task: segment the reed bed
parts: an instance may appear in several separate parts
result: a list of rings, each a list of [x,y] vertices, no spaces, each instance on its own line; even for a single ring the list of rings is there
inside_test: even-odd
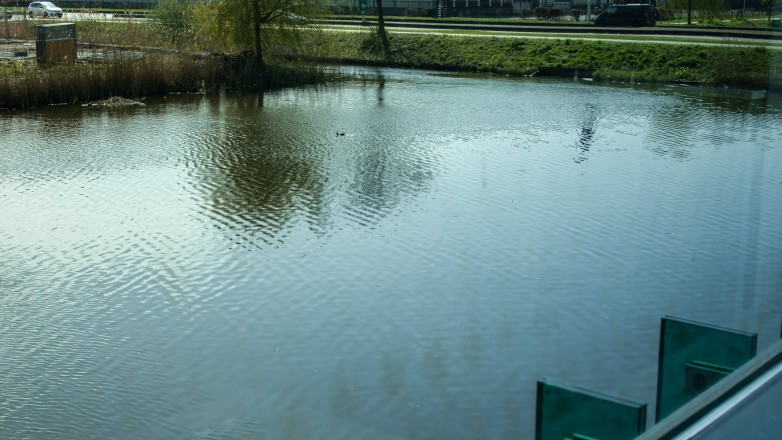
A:
[[[191,34],[174,34],[153,23],[123,22],[105,22],[96,20],[78,22],[79,61],[75,63],[41,65],[31,61],[0,63],[0,109],[21,109],[55,105],[83,104],[112,97],[136,99],[173,93],[199,93],[221,88],[258,91],[288,86],[321,84],[328,81],[323,69],[311,65],[275,60],[261,66],[251,54],[228,54],[226,49]],[[35,35],[34,29],[30,29],[29,35]]]
[[[219,83],[223,76],[220,63],[212,60],[181,56],[166,56],[154,54],[138,59],[124,60],[121,55],[116,55],[116,60],[106,63],[72,63],[40,67],[34,64],[21,65],[9,72],[7,68],[2,74],[4,80],[0,82],[0,108],[7,109],[32,108],[50,105],[79,104],[116,96],[136,98],[174,93],[188,93],[197,92]]]
[[[202,93],[223,88],[230,90],[249,90],[260,91],[291,86],[322,84],[327,82],[330,78],[321,67],[285,62],[264,65],[262,69],[253,61],[252,57],[216,55],[212,56],[176,55],[159,53],[147,54],[140,58],[132,57],[126,59],[123,51],[110,55],[111,61],[99,63],[76,63],[41,66],[31,62],[7,64],[0,69],[0,109],[24,109],[55,105],[68,105],[85,104],[106,98],[119,97],[134,99],[177,93]]]

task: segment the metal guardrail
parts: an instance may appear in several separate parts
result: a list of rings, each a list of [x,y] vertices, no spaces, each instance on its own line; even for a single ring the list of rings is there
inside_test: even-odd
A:
[[[639,440],[666,440],[670,439],[715,440],[730,438],[776,438],[782,431],[782,339],[767,350],[750,361],[659,422],[636,439]]]

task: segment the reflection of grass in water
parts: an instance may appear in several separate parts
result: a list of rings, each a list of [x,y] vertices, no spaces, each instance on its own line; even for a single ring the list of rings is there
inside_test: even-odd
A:
[[[432,342],[431,345],[423,349],[423,357],[425,368],[425,372],[431,381],[440,385],[448,378],[448,364],[442,343],[437,339]]]
[[[288,402],[282,410],[283,426],[283,438],[305,438],[302,432],[308,418],[306,414],[301,411],[304,406],[299,398],[292,398]]]
[[[470,363],[472,369],[478,371],[485,367],[484,366],[486,357],[485,349],[487,342],[483,336],[480,328],[474,318],[471,318],[463,339],[462,340],[462,347],[463,351],[462,355],[465,360]]]
[[[333,398],[332,407],[334,414],[347,419],[352,420],[356,419],[361,408],[360,402],[360,398],[357,394],[359,391],[355,385],[350,382],[342,364],[340,364],[336,373],[334,394]]]
[[[403,363],[384,353],[381,360],[380,381],[382,388],[389,397],[395,399],[400,399],[409,398],[409,387],[405,379],[405,373],[403,367]]]

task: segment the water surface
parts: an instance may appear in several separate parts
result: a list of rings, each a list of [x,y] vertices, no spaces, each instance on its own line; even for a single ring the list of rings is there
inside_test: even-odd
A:
[[[375,80],[324,89],[289,90],[258,96],[174,96],[132,109],[51,109],[0,116],[0,438],[121,439],[530,438],[533,434],[535,381],[550,377],[654,406],[659,319],[666,314],[759,334],[760,350],[779,338],[782,313],[782,104],[772,96],[677,87],[617,87],[579,82],[472,78],[380,69]]]

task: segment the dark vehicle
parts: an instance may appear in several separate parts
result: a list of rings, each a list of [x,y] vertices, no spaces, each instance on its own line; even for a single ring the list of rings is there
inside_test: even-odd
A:
[[[629,4],[625,5],[612,5],[598,15],[595,19],[596,26],[655,26],[656,22],[654,5],[646,4]]]

